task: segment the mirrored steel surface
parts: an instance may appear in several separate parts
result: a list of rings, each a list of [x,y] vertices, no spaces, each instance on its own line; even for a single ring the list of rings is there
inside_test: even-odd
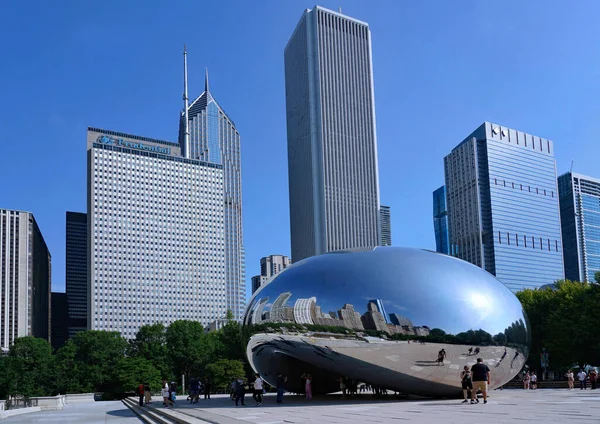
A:
[[[471,264],[452,257],[425,250],[394,247],[379,247],[374,249],[330,253],[309,258],[292,265],[259,290],[251,299],[244,318],[244,332],[248,358],[252,366],[268,382],[274,386],[278,372],[288,377],[286,390],[301,393],[305,390],[301,374],[312,373],[314,394],[340,391],[340,378],[409,394],[428,396],[456,396],[461,390],[460,371],[481,357],[491,370],[491,390],[506,383],[518,373],[526,361],[529,348],[529,330],[526,315],[514,294],[492,275]]]

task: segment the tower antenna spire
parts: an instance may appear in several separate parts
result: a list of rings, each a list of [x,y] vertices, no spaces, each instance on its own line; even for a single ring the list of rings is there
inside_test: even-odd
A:
[[[185,43],[184,48],[183,54],[184,58],[184,90],[183,94],[184,106],[184,147],[184,158],[190,158],[190,153],[189,130],[189,119],[188,112],[189,104],[187,84],[187,51]]]
[[[209,69],[205,68],[205,92],[209,93],[209,87],[208,74],[208,70]]]

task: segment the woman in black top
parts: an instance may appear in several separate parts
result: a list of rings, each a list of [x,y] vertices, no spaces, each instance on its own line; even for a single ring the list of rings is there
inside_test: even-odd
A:
[[[473,389],[473,386],[471,373],[468,366],[464,366],[464,368],[460,375],[461,377],[461,383],[463,391],[464,397],[464,401],[461,403],[468,403],[468,392]]]

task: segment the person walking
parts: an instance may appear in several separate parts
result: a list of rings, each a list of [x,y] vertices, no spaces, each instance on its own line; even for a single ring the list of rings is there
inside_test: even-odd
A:
[[[149,383],[145,383],[144,386],[144,390],[145,404],[150,404],[152,396],[150,387]]]
[[[200,383],[198,378],[194,377],[192,377],[190,381],[190,403],[198,403],[200,388]]]
[[[587,375],[583,368],[582,368],[578,374],[577,375],[578,379],[580,383],[580,390],[587,390],[587,385],[586,383]]]
[[[209,379],[207,376],[204,381],[204,399],[206,399],[210,400],[210,398],[211,384]]]
[[[256,402],[256,406],[261,406],[262,402],[263,386],[263,381],[258,372],[255,375],[254,385],[253,398]]]
[[[597,387],[597,378],[598,378],[596,369],[594,369],[592,368],[589,372],[589,378],[591,385],[591,390],[595,390]]]
[[[570,368],[567,373],[565,375],[567,378],[569,391],[574,389],[574,374],[572,370]]]
[[[471,367],[472,376],[473,384],[473,388],[471,391],[471,403],[474,404],[476,399],[477,390],[481,390],[484,400],[484,404],[488,403],[487,402],[487,390],[490,383],[490,375],[491,371],[489,367],[483,363],[483,358],[477,358],[477,363]]]
[[[283,376],[282,373],[278,373],[276,380],[277,400],[277,404],[282,404],[283,402],[284,386],[285,382],[287,382],[287,376]]]
[[[346,395],[347,389],[346,384],[346,380],[343,376],[339,378],[340,386],[340,388],[342,392],[342,398],[340,399],[346,399]]]
[[[161,390],[161,394],[163,398],[163,406],[168,408],[169,404],[171,403],[170,398],[170,388],[168,382],[165,380],[163,380],[163,385]]]
[[[305,379],[305,387],[306,399],[308,400],[312,399],[312,385],[311,387],[312,381],[312,376],[310,373],[306,373],[301,376],[302,379]]]
[[[140,383],[137,388],[136,390],[139,398],[139,406],[144,406],[144,384],[142,383]]]
[[[245,394],[245,383],[243,378],[239,377],[236,382],[235,393],[235,403],[238,407],[238,403],[241,399],[241,406],[245,406],[244,400]]]
[[[469,392],[473,390],[473,385],[471,373],[467,365],[465,365],[463,370],[460,375],[461,379],[461,384],[463,391],[464,399],[462,403],[468,403],[468,398],[470,394]]]

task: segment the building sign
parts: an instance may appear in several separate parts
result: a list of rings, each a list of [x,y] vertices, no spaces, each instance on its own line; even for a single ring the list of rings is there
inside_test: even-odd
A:
[[[162,147],[151,145],[144,144],[140,142],[129,141],[121,138],[114,138],[106,135],[102,135],[97,138],[96,142],[102,144],[135,149],[165,154],[171,154],[171,148],[167,147]]]

